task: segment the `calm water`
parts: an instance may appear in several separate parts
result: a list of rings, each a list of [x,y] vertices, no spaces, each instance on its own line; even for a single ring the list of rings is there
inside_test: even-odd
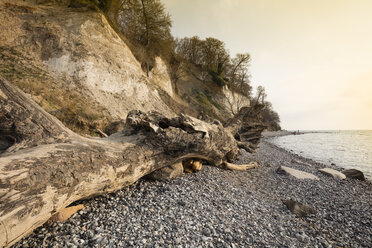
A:
[[[309,158],[327,165],[334,163],[338,166],[345,168],[353,168],[361,170],[369,180],[372,180],[372,131],[332,131],[328,132],[311,132],[300,135],[293,135],[278,137],[271,139],[271,142],[279,146],[288,150],[291,150],[295,153],[304,157]]]

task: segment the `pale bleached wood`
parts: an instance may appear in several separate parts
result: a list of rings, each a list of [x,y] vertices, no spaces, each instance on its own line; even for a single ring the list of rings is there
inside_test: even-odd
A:
[[[239,149],[235,138],[220,123],[210,124],[191,117],[182,115],[173,119],[169,119],[157,113],[143,113],[139,111],[133,111],[128,114],[125,130],[106,138],[98,139],[91,139],[82,137],[74,133],[55,118],[47,113],[22,92],[4,79],[0,78],[0,127],[1,133],[0,140],[2,144],[0,151],[0,246],[10,246],[47,221],[51,216],[75,201],[118,190],[135,182],[142,177],[152,172],[185,159],[201,159],[217,166],[222,166],[223,162],[236,158],[239,153]]]
[[[258,168],[258,166],[257,162],[252,162],[248,164],[234,164],[226,162],[224,163],[226,168],[226,169],[230,170],[241,171],[245,171],[249,169],[254,169]]]

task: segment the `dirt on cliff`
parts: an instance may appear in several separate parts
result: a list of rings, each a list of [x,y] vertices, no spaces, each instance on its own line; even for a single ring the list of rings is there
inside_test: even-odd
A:
[[[103,129],[112,122],[124,120],[129,110],[136,109],[147,111],[156,110],[168,116],[175,115],[174,111],[165,104],[160,95],[165,90],[151,82],[144,74],[139,64],[126,45],[111,28],[104,16],[96,11],[85,8],[74,8],[53,4],[38,4],[33,1],[1,1],[0,6],[0,75],[12,82],[29,94],[45,109],[59,118],[70,128],[81,133],[94,134],[96,129]]]
[[[75,132],[88,135],[100,135],[102,130],[111,133],[119,130],[129,110],[157,111],[169,117],[182,113],[188,114],[196,117],[202,113],[215,118],[222,119],[230,117],[229,109],[232,98],[221,90],[208,83],[198,80],[189,73],[176,83],[171,81],[166,63],[160,58],[156,58],[155,66],[148,75],[143,72],[140,64],[136,59],[122,37],[113,30],[104,15],[97,10],[87,7],[72,8],[55,1],[21,0],[0,0],[0,75],[7,79],[32,96],[34,100],[50,113],[54,115]]]

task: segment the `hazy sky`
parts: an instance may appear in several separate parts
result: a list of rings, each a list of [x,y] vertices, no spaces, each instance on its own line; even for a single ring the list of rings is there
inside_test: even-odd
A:
[[[268,98],[280,114],[283,128],[291,130],[304,129],[310,130],[345,129],[372,129],[372,0],[162,0],[173,19],[173,35],[177,37],[192,36],[196,35],[202,38],[212,36],[224,41],[232,55],[241,52],[248,52],[252,55],[251,70],[252,86],[263,85],[268,93]]]

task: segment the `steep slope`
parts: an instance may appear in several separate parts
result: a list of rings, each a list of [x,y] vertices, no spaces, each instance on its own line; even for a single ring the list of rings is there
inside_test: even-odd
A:
[[[177,82],[175,84],[175,91],[177,91],[180,96],[192,106],[204,115],[208,117],[216,118],[222,121],[225,121],[237,114],[240,108],[250,106],[250,99],[239,93],[228,88],[228,86],[218,86],[212,79],[210,75],[196,66],[188,64],[183,67],[184,72]]]
[[[195,75],[201,72],[196,68],[188,68],[177,82],[171,82],[167,65],[159,56],[155,60],[155,66],[148,75],[143,72],[141,66],[125,43],[125,37],[121,37],[112,29],[104,15],[88,7],[72,8],[55,1],[17,0],[0,0],[0,74],[26,92],[32,95],[33,99],[48,112],[54,115],[71,129],[81,134],[96,135],[101,133],[100,129],[110,133],[117,131],[117,124],[123,122],[128,112],[134,109],[145,111],[156,110],[169,118],[182,112],[195,117],[204,116],[226,120],[236,113],[236,106],[249,105],[249,99],[226,88],[220,88],[207,77],[203,81]]]
[[[112,29],[103,15],[95,11],[87,9],[76,9],[53,5],[40,5],[34,4],[30,1],[12,1],[12,3],[1,3],[0,12],[0,28],[1,32],[0,43],[0,74],[33,96],[35,100],[49,112],[53,113],[73,129],[83,131],[90,131],[92,125],[101,128],[115,120],[124,119],[130,110],[135,109],[146,111],[156,110],[167,116],[174,116],[173,111],[164,103],[159,94],[163,87],[170,95],[172,89],[169,85],[155,84],[146,77],[138,63],[127,46]],[[73,116],[79,116],[77,121]]]

